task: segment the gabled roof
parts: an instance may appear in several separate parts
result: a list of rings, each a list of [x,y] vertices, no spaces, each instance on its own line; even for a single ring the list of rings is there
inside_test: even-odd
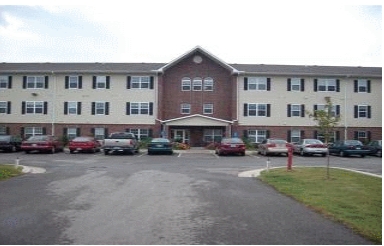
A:
[[[176,118],[165,120],[160,120],[161,123],[164,123],[170,125],[194,125],[198,125],[196,121],[196,120],[201,123],[209,123],[209,125],[222,125],[224,126],[233,123],[232,121],[225,120],[217,118],[207,116],[199,114],[193,114],[195,115],[190,115],[183,117]]]
[[[200,46],[196,46],[196,47],[182,55],[172,61],[161,67],[157,70],[160,73],[162,73],[182,60],[191,55],[199,52],[203,54],[211,59],[223,67],[227,69],[233,74],[237,74],[238,72],[238,70],[232,66],[226,63],[217,57],[205,50],[201,47]]]

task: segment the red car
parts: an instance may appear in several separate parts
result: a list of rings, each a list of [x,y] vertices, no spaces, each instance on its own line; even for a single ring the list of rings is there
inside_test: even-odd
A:
[[[30,153],[31,151],[35,151],[52,153],[52,154],[58,151],[63,151],[64,146],[62,142],[58,140],[59,139],[55,137],[50,135],[35,135],[37,136],[32,136],[25,141],[22,142],[21,146],[21,150],[25,151],[26,154]]]
[[[80,152],[89,152],[93,153],[100,152],[101,146],[101,144],[93,137],[88,137],[84,136],[86,137],[77,137],[73,139],[69,142],[69,147],[70,153],[74,153],[75,151]]]
[[[245,155],[245,150],[246,148],[244,142],[239,138],[223,138],[216,148],[215,153],[218,155],[237,154],[239,154],[243,156]]]

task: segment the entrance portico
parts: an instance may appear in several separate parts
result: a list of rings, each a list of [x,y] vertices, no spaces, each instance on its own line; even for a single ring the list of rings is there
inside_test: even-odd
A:
[[[168,138],[172,140],[190,144],[192,146],[198,146],[202,147],[212,142],[216,142],[220,141],[222,137],[227,137],[231,136],[232,127],[233,121],[224,120],[203,115],[196,114],[183,117],[160,121],[162,125],[162,130],[163,136]]]

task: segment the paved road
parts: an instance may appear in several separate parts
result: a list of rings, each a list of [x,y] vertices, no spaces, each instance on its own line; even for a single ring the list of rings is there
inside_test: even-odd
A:
[[[326,219],[297,202],[280,194],[257,179],[237,177],[239,172],[265,167],[266,157],[253,156],[237,157],[233,156],[221,157],[211,154],[176,154],[172,156],[125,155],[79,154],[73,155],[62,153],[52,155],[14,153],[0,155],[0,163],[12,163],[18,156],[22,165],[41,167],[47,169],[45,174],[27,174],[0,183],[0,244],[7,244],[372,244],[343,226]],[[334,165],[368,171],[381,174],[381,158],[374,157],[360,158],[348,158],[330,157]],[[317,165],[325,162],[325,158],[294,157],[294,165]],[[270,157],[271,166],[286,165],[286,157]]]

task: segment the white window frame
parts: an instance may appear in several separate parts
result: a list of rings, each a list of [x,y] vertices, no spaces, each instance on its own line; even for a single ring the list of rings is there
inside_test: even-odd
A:
[[[193,91],[202,91],[202,79],[199,77],[197,77],[193,79],[192,86]]]
[[[96,89],[106,89],[107,80],[107,76],[96,76]]]
[[[248,103],[247,108],[248,113],[247,115],[251,117],[267,117],[267,104],[261,103]],[[265,112],[265,114],[261,113],[264,112]]]
[[[329,139],[329,143],[334,143],[336,140],[336,131],[332,132],[334,133],[330,133]],[[323,142],[324,143],[325,143],[325,139],[324,135],[318,132],[316,138],[317,139]]]
[[[105,137],[105,128],[97,127],[99,128],[94,128],[94,135],[95,139],[99,140],[103,140]]]
[[[211,103],[205,103],[207,104],[203,104],[203,114],[213,114],[213,108],[215,106]]]
[[[76,136],[77,138],[77,128],[71,127],[69,128],[67,128],[67,136],[69,140],[71,140],[75,138]]]
[[[293,143],[298,143],[301,139],[301,130],[296,129],[292,129],[294,130],[291,130],[290,142]]]
[[[7,89],[9,85],[9,77],[7,76],[0,76],[0,89]]]
[[[187,77],[185,77],[183,78],[182,79],[181,83],[182,87],[182,91],[190,91],[191,89],[191,79]]]
[[[181,114],[190,114],[191,112],[191,104],[186,103],[182,103],[181,106]]]
[[[44,114],[44,101],[26,101],[25,106],[25,113],[28,114]]]
[[[368,135],[366,131],[358,131],[357,137],[358,135],[358,140],[363,139],[365,140],[368,139]],[[364,142],[363,140],[362,142]]]
[[[95,102],[95,115],[105,115],[106,111],[106,102]]]
[[[24,136],[27,138],[31,136],[42,135],[43,135],[43,128],[41,127],[25,127],[24,130]]]
[[[78,111],[77,105],[78,107],[78,102],[76,101],[69,101],[67,105],[67,111],[69,115],[77,115]],[[96,111],[96,103],[95,105],[95,113]]]
[[[0,135],[7,135],[7,127],[3,126],[0,126]]]
[[[150,89],[150,77],[148,76],[132,76],[131,79],[131,89]]]
[[[28,89],[44,89],[45,85],[45,77],[43,76],[27,76],[27,80],[26,87]]]
[[[358,105],[358,118],[368,118],[368,105]],[[364,114],[364,116],[361,116],[361,114]]]
[[[263,91],[267,91],[267,77],[248,77],[248,90]]]
[[[301,91],[301,78],[291,78],[291,91]]]
[[[69,76],[68,79],[68,88],[71,89],[79,89],[79,76]]]
[[[291,104],[291,117],[301,117],[301,104]]]
[[[149,129],[130,129],[129,132],[132,133],[140,140],[144,139],[149,137]]]
[[[149,107],[150,103],[148,102],[131,102],[130,107],[130,114],[133,115],[149,115]]]
[[[6,101],[0,101],[0,114],[7,114],[8,108],[8,102]]]
[[[318,112],[320,110],[326,111],[326,105],[324,104],[317,104],[317,108]],[[337,114],[336,109],[337,105],[332,105],[331,114],[332,117],[336,117],[336,112]]]
[[[317,91],[320,92],[336,92],[337,90],[337,83],[336,79],[330,79],[320,78],[322,79],[318,79],[317,86]],[[331,89],[332,88],[334,89]]]
[[[214,142],[218,142],[222,140],[223,134],[222,129],[204,129],[203,134],[203,138],[204,142],[209,143]]]
[[[253,143],[260,143],[265,139],[267,138],[267,130],[248,130],[248,139]]]
[[[368,80],[366,79],[358,79],[358,91],[357,89],[358,93],[367,93],[368,91]]]
[[[212,78],[208,77],[209,78],[205,78],[203,82],[203,86],[204,86],[203,90],[206,91],[213,91],[213,89],[214,83]]]

